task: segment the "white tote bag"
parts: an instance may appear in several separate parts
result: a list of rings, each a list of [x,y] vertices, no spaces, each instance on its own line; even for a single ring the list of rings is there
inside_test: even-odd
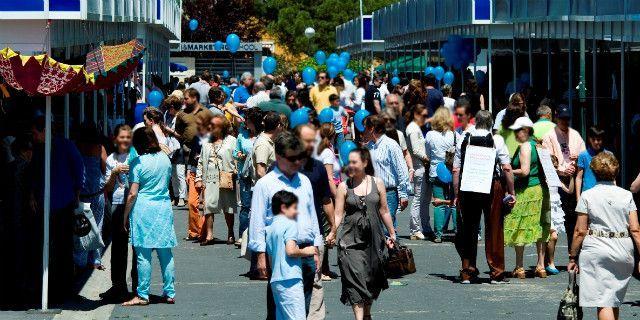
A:
[[[99,249],[105,246],[99,229],[96,222],[92,211],[90,207],[90,203],[80,203],[74,212],[74,246],[77,251],[89,251]]]

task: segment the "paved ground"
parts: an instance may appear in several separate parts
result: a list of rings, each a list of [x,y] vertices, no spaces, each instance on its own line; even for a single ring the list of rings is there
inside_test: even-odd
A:
[[[558,303],[566,286],[567,276],[565,272],[547,279],[512,280],[512,284],[499,286],[487,284],[461,285],[455,282],[459,261],[452,243],[435,244],[430,242],[404,240],[413,249],[418,270],[415,274],[399,279],[400,283],[383,292],[373,308],[373,318],[381,319],[554,319]],[[239,250],[223,244],[203,247],[181,240],[179,246],[174,250],[177,272],[177,305],[154,304],[147,307],[127,308],[111,305],[104,305],[98,301],[97,294],[109,286],[108,272],[94,273],[85,285],[78,299],[69,303],[56,319],[263,319],[265,312],[265,283],[252,281],[239,275],[247,271],[249,262],[239,257]],[[339,298],[341,286],[339,280],[325,282],[325,296],[327,307],[327,319],[352,319],[350,308],[341,304]],[[633,279],[626,297],[628,303],[622,307],[621,314],[623,319],[639,317],[640,310],[633,302],[640,300],[640,285]],[[29,315],[22,312],[0,312],[0,319],[50,319],[53,317],[40,315]],[[176,209],[176,228],[180,239],[184,234],[187,210]],[[152,293],[161,294],[161,280],[156,259],[152,285]],[[535,261],[535,253],[530,247],[526,252],[525,262],[531,266]],[[507,268],[512,269],[514,259],[513,250],[507,247]],[[220,236],[226,231],[223,220],[219,219],[215,224]],[[404,212],[400,217],[400,226],[408,226],[408,215]],[[334,249],[330,259],[332,269],[338,272]],[[566,264],[566,255],[562,254],[566,248],[562,240],[560,265]],[[479,264],[482,272],[488,271],[481,255]],[[594,315],[594,310],[585,310],[588,320]],[[404,228],[399,235],[407,236]]]

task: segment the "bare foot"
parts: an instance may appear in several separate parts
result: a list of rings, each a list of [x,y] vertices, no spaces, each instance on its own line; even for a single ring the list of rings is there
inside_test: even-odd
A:
[[[137,296],[126,302],[122,303],[122,306],[147,306],[149,303],[149,301],[141,298]]]

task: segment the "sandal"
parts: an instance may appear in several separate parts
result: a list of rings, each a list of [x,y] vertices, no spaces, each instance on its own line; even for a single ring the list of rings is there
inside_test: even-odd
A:
[[[122,306],[128,307],[129,306],[145,306],[149,305],[149,301],[141,298],[137,296],[136,296],[130,300],[123,303],[122,302]]]
[[[175,302],[175,298],[166,297],[165,295],[165,300],[166,304],[175,304],[176,300]]]
[[[200,246],[205,246],[214,245],[215,241],[215,239],[208,239],[210,240],[205,240],[201,242],[200,241]]]
[[[547,278],[547,273],[545,269],[543,268],[538,267],[535,271],[535,276],[541,278]]]
[[[227,245],[231,245],[235,244],[236,240],[235,242],[235,237],[233,236],[229,236],[227,241],[226,243]]]
[[[526,274],[525,270],[521,267],[517,267],[519,268],[514,269],[512,273],[512,276],[513,278],[524,279],[526,278]]]

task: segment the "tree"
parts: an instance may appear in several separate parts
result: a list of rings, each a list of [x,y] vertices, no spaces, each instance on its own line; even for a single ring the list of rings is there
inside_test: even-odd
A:
[[[256,0],[255,9],[258,15],[268,22],[267,27],[268,33],[276,38],[279,44],[284,46],[293,54],[305,53],[309,55],[319,49],[330,52],[335,50],[335,27],[341,24],[359,16],[359,1],[329,0]],[[364,0],[364,6],[363,10],[365,13],[374,11],[386,5],[396,2],[398,0]],[[316,31],[316,36],[309,41],[303,34],[306,27],[313,27]]]
[[[187,42],[212,42],[218,40],[225,42],[227,34],[235,33],[244,41],[255,41],[259,40],[264,32],[265,21],[256,15],[256,7],[253,0],[183,0],[183,7],[182,30],[182,41]],[[199,24],[197,31],[191,31],[188,26],[191,19],[197,19]]]

